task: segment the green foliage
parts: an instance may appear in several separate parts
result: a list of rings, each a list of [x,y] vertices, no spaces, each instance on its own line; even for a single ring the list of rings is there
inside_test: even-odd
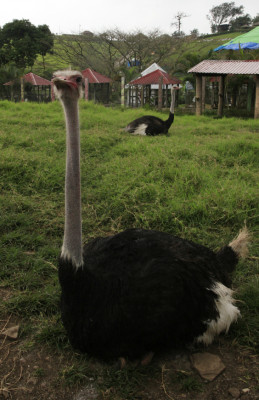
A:
[[[202,392],[203,390],[203,383],[190,373],[182,370],[177,370],[175,371],[174,371],[171,377],[171,380],[174,385],[178,385],[180,386],[180,390],[182,390],[186,392]]]
[[[25,19],[21,20],[14,20],[11,22],[4,25],[0,31],[0,65],[4,65],[10,63],[14,63],[19,68],[24,68],[28,66],[32,67],[38,55],[45,56],[47,52],[50,52],[53,46],[53,37],[47,25],[42,25],[37,27],[30,23],[30,21]]]
[[[82,384],[89,380],[94,380],[93,374],[94,372],[84,357],[80,357],[79,360],[77,359],[70,360],[73,362],[69,366],[65,366],[61,371],[60,373],[60,377],[66,385],[70,386],[78,384]]]
[[[59,317],[55,316],[42,321],[39,325],[37,333],[35,335],[35,339],[36,343],[44,344],[52,347],[59,351],[67,349],[70,349],[70,345],[64,328]]]
[[[210,20],[212,32],[216,32],[221,24],[227,23],[233,19],[235,17],[243,14],[244,6],[242,6],[236,7],[234,2],[225,2],[217,6],[214,6],[210,9],[209,14],[207,17]]]
[[[149,376],[152,372],[151,368],[146,367],[144,368],[132,366],[125,366],[127,367],[122,369],[112,368],[107,368],[104,372],[103,377],[102,392],[106,393],[106,399],[111,400],[115,398],[123,398],[129,400],[133,400],[139,397],[137,394],[142,386],[144,388],[148,381]]]

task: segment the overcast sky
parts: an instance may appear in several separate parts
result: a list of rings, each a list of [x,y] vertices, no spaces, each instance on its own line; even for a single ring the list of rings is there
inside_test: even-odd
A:
[[[147,32],[157,28],[164,33],[171,33],[177,29],[170,24],[174,21],[174,16],[179,12],[183,12],[189,16],[184,18],[181,30],[188,34],[193,29],[198,29],[199,33],[210,33],[210,26],[209,21],[206,16],[211,8],[224,2],[231,2],[231,0],[182,0],[178,1],[168,0],[58,0],[45,0],[40,2],[35,0],[5,0],[1,6],[0,21],[0,27],[14,19],[28,19],[32,24],[37,25],[47,24],[52,32],[57,34],[64,33],[77,33],[87,30],[97,33],[109,29],[118,28],[126,32],[138,30]],[[238,6],[243,5],[245,14],[250,14],[251,17],[255,17],[259,12],[259,0],[249,0],[241,1],[237,0],[234,5]]]

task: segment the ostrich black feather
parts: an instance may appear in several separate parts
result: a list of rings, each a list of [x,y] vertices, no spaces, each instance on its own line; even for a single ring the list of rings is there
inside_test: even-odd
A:
[[[97,238],[84,246],[84,266],[76,270],[71,263],[59,258],[59,277],[62,290],[62,319],[72,345],[83,352],[106,359],[118,357],[122,355],[134,358],[141,356],[146,352],[160,350],[192,342],[206,331],[208,321],[217,319],[219,315],[215,303],[217,296],[213,291],[215,282],[230,283],[229,271],[225,267],[223,253],[227,252],[231,259],[231,270],[236,266],[237,256],[229,246],[217,254],[201,245],[164,233],[139,229],[131,229],[107,238]]]

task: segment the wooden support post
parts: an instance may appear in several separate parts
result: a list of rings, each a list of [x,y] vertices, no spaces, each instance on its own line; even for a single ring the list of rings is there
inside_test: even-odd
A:
[[[218,117],[222,117],[223,115],[224,97],[224,88],[225,76],[223,75],[220,76],[219,85],[219,91],[218,108],[218,113],[217,111]]]
[[[21,101],[24,102],[24,79],[21,77],[20,81],[21,85]]]
[[[204,76],[202,76],[202,114],[204,113],[205,109],[205,102],[206,86],[206,77]]]
[[[107,104],[109,104],[110,100],[110,83],[108,83],[106,84],[107,90]]]
[[[87,78],[85,78],[85,92],[84,90],[85,94],[85,101],[88,101],[89,99],[89,79]]]
[[[166,89],[165,94],[166,92],[165,99],[165,107],[168,108],[168,85],[166,85]]]
[[[52,80],[51,82],[51,101],[53,102],[55,99],[54,88]]]
[[[196,75],[196,115],[198,116],[202,115],[202,76],[200,75]]]
[[[125,103],[125,76],[121,76],[121,107],[123,107],[124,109]]]
[[[95,104],[96,102],[96,85],[94,82],[93,86],[94,90],[94,98],[93,99]]]
[[[255,104],[254,117],[255,119],[259,118],[259,75],[256,75],[255,79],[256,81],[255,99]]]
[[[162,105],[163,89],[163,78],[162,75],[159,79],[158,97],[158,110],[161,111],[162,109]]]
[[[141,107],[145,106],[144,105],[144,85],[142,85],[141,88]]]

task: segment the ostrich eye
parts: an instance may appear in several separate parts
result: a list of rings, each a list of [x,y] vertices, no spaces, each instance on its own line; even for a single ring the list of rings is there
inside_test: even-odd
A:
[[[77,83],[81,83],[82,82],[82,78],[81,77],[77,77],[76,80]]]

